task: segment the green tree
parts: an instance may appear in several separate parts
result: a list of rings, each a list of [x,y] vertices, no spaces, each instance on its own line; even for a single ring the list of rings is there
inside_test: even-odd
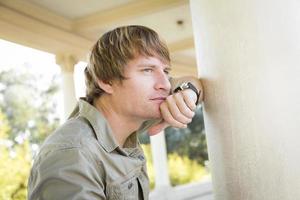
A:
[[[8,134],[10,131],[10,129],[7,118],[6,117],[2,111],[0,107],[0,139],[5,140],[8,138]]]
[[[172,154],[168,154],[168,168],[171,185],[174,186],[188,183],[202,180],[209,177],[209,175],[205,167],[204,167],[196,161],[190,159],[186,156],[180,156],[176,153],[170,153]],[[144,151],[147,161],[147,169],[150,182],[150,188],[154,190],[155,184],[155,173],[153,165],[152,155],[151,151],[150,146],[149,144],[142,144],[142,147]]]
[[[197,161],[200,164],[204,166],[206,161],[208,160],[208,156],[205,133],[203,116],[202,109],[200,108],[196,110],[196,113],[192,121],[187,128],[183,129],[179,129],[170,127],[165,129],[165,133],[167,146],[167,153],[170,154],[175,153],[181,156],[186,156],[190,159]],[[142,144],[150,144],[150,139],[147,133],[139,134],[139,139]]]
[[[208,160],[208,157],[206,141],[204,125],[202,109],[201,108],[196,110],[196,113],[192,121],[186,129],[178,129],[169,127],[165,130],[167,147],[167,154],[176,153],[181,156],[187,156],[188,158],[196,161],[204,166],[206,161]]]
[[[26,65],[21,68],[16,68],[0,72],[0,178],[0,199],[7,200],[25,200],[27,197],[27,183],[32,161],[32,153],[30,148],[32,143],[41,143],[45,138],[49,134],[59,125],[59,118],[56,111],[57,107],[54,97],[58,90],[58,77],[54,76],[48,85],[40,84],[46,78],[41,75],[31,73]]]
[[[46,136],[54,130],[59,125],[59,119],[56,113],[57,105],[53,100],[53,97],[59,88],[57,76],[54,76],[50,84],[45,88],[38,83],[45,77],[31,73],[24,65],[23,71],[19,68],[0,72],[0,107],[7,116],[11,131],[9,135],[9,139],[14,140],[17,136],[24,135],[29,135],[30,142],[39,143],[44,140]]]
[[[1,159],[0,166],[0,199],[5,200],[12,200],[10,199],[18,200],[22,200],[26,199],[27,193],[27,184],[28,176],[31,165],[31,155],[29,147],[29,141],[25,140],[22,144],[16,144],[12,147],[12,141],[8,139],[10,130],[9,123],[4,113],[0,110],[0,161]]]

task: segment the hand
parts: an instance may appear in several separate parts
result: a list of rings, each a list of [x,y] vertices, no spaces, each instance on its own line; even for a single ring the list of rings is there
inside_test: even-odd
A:
[[[195,113],[197,97],[196,93],[193,90],[189,89],[185,89],[187,90],[180,91],[169,96],[167,98],[160,106],[161,116],[162,114],[162,120],[160,123],[153,126],[149,128],[148,133],[151,136],[156,134],[160,132],[165,128],[169,126],[175,127],[178,128],[186,128],[188,123],[190,123]]]

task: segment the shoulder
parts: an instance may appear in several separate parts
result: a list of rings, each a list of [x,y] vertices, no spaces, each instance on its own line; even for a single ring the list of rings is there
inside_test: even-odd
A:
[[[42,154],[39,155],[39,160],[35,162],[32,168],[28,184],[28,192],[30,199],[38,199],[42,196],[46,199],[58,199],[62,196],[67,197],[66,199],[92,199],[91,192],[97,191],[97,196],[104,197],[104,184],[103,180],[104,175],[101,163],[97,162],[89,153],[82,148],[74,147],[67,148],[62,148],[51,151],[46,155]]]
[[[62,125],[55,131],[50,135],[47,137],[42,146],[42,148],[48,146],[52,146],[52,148],[56,148],[57,149],[66,147],[68,148],[77,147],[81,147],[84,143],[84,141],[92,140],[95,139],[94,132],[92,128],[89,124],[88,121],[81,117],[76,117],[78,118],[74,118],[67,121]]]
[[[97,185],[100,183],[102,184],[104,173],[101,158],[102,157],[96,156],[100,149],[97,144],[97,140],[93,136],[93,131],[85,121],[81,119],[73,119],[68,121],[60,127],[52,134],[48,137],[41,147],[39,152],[35,159],[31,170],[28,187],[30,193],[35,194],[39,193],[45,190],[53,190],[54,194],[60,188],[72,188],[74,189],[79,187],[88,188],[94,187],[97,188],[104,185]]]
[[[35,164],[47,159],[51,158],[56,160],[61,158],[63,156],[68,157],[71,152],[75,156],[81,154],[86,154],[90,157],[94,159],[95,151],[101,150],[92,128],[89,124],[88,121],[80,117],[76,117],[78,118],[71,119],[66,122],[50,135],[47,138],[41,146],[38,154],[35,158]]]

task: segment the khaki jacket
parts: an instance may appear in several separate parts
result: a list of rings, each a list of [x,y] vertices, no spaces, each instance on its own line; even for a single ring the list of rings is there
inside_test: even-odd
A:
[[[41,147],[39,153],[35,159],[30,175],[28,187],[28,199],[33,200],[77,200],[81,199],[94,200],[109,199],[113,200],[122,199],[130,200],[139,199],[148,199],[149,191],[149,182],[146,167],[146,160],[136,135],[146,130],[149,126],[156,122],[147,122],[137,131],[132,134],[127,140],[123,148],[119,147],[112,134],[112,131],[102,114],[93,106],[80,98],[77,109],[73,113],[71,118],[57,130],[47,138]]]

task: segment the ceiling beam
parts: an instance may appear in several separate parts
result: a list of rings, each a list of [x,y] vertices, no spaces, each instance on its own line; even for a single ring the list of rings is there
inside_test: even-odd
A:
[[[177,51],[182,51],[187,49],[191,49],[194,48],[194,39],[192,35],[191,37],[180,40],[172,43],[168,44],[169,51],[172,53],[179,52]]]
[[[171,61],[178,64],[184,65],[189,67],[193,67],[197,68],[197,63],[195,57],[196,56],[190,55],[183,55],[179,54],[173,55],[171,53]]]
[[[191,55],[187,55],[181,54],[175,53],[177,54],[171,54],[171,63],[172,67],[171,74],[172,76],[183,75],[190,75],[197,76],[197,65],[195,57]]]
[[[68,19],[54,13],[42,7],[28,1],[20,0],[0,0],[0,5],[9,8],[29,17],[31,17],[39,21],[41,21],[49,25],[57,27],[64,30],[71,31],[72,29],[72,21]]]
[[[68,53],[73,53],[81,56],[85,56],[88,51],[93,43],[93,41],[89,40],[78,35],[72,33],[44,23],[33,18],[27,15],[21,14],[16,11],[6,7],[0,5],[0,24],[1,26],[0,37],[5,39],[27,45],[28,46],[53,53],[59,53],[69,51]]]
[[[95,29],[95,28],[104,27],[120,21],[131,19],[131,18],[144,16],[148,14],[162,10],[167,9],[181,5],[186,4],[190,1],[186,0],[148,0],[142,1],[138,0],[128,4],[111,9],[99,12],[95,14],[75,20],[74,25],[74,30],[80,32],[84,32]]]
[[[197,76],[197,69],[198,68],[194,67],[185,66],[181,64],[173,63],[172,65],[172,69],[170,74],[171,74],[172,77],[183,76]]]

